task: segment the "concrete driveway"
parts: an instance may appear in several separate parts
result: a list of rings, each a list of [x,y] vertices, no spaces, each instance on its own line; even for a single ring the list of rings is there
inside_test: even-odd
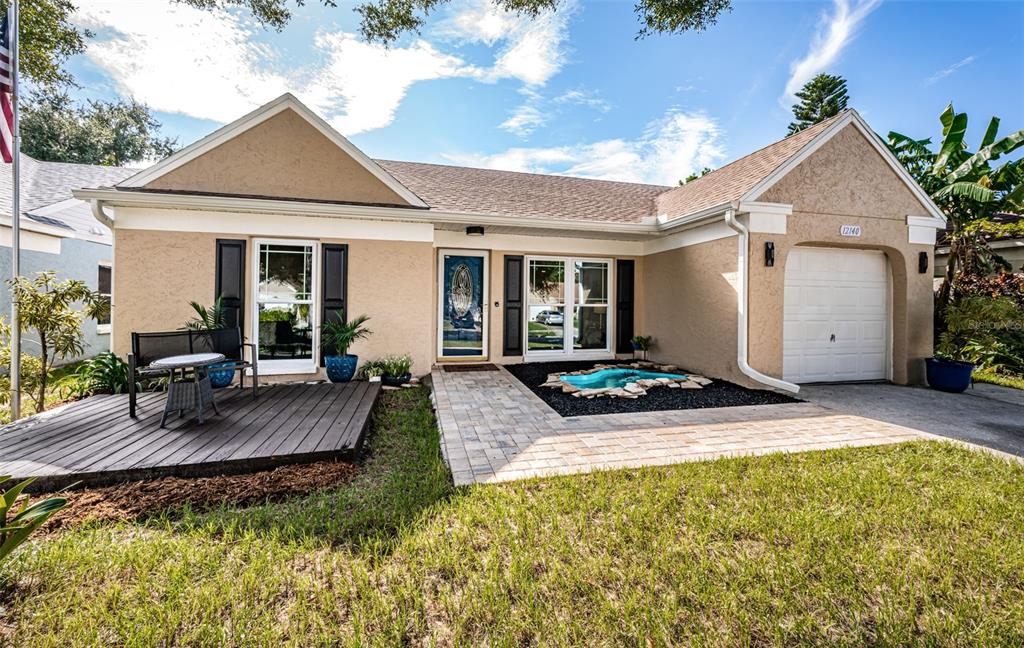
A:
[[[841,413],[854,415],[973,443],[1024,457],[1024,391],[980,383],[963,394],[948,394],[921,387],[908,387],[885,384],[847,384],[843,385],[808,385],[801,389],[800,397],[814,403]]]

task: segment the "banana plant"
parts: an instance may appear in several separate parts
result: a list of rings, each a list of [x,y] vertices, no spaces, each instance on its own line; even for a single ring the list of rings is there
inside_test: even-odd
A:
[[[27,496],[20,507],[15,509],[16,500],[34,479],[29,479],[19,483],[3,492],[0,502],[0,562],[2,562],[37,529],[55,514],[67,506],[67,499],[62,497],[52,497],[32,504]],[[0,485],[10,480],[11,476],[0,476]]]
[[[919,140],[897,132],[888,133],[888,146],[947,216],[951,228],[948,234],[951,250],[939,296],[939,311],[944,311],[949,302],[953,282],[959,273],[1006,267],[1006,262],[986,244],[986,234],[1024,234],[1024,225],[1008,225],[996,223],[992,217],[1000,213],[1024,214],[1024,166],[1019,158],[994,165],[996,161],[1024,146],[1024,129],[1003,137],[998,136],[1000,121],[998,117],[992,117],[976,152],[969,152],[965,138],[969,120],[967,113],[957,113],[950,103],[940,116],[942,138],[937,152],[932,151],[930,138]]]

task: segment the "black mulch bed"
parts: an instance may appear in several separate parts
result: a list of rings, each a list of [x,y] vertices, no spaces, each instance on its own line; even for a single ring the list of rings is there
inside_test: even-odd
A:
[[[797,399],[776,392],[750,389],[708,376],[714,381],[702,389],[672,389],[665,387],[651,388],[647,394],[636,399],[597,397],[591,399],[575,397],[555,389],[541,387],[549,374],[588,369],[599,363],[589,361],[558,362],[506,365],[504,367],[563,417],[620,413],[709,408],[801,402]],[[683,368],[679,373],[687,373]]]

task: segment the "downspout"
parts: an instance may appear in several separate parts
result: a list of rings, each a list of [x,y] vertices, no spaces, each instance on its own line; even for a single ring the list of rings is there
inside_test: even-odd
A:
[[[102,200],[97,199],[93,199],[90,201],[92,214],[95,219],[109,228],[114,229],[114,221],[113,217],[108,215],[104,210]]]
[[[798,385],[763,374],[749,365],[748,318],[749,288],[749,231],[747,227],[736,219],[735,208],[725,211],[725,224],[738,233],[739,241],[738,276],[740,285],[738,291],[738,320],[737,361],[738,367],[743,374],[755,381],[768,386],[793,393],[798,393],[800,389]]]

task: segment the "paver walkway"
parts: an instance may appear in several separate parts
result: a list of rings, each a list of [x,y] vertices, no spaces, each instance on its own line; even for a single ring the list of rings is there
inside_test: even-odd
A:
[[[803,403],[571,417],[562,417],[501,367],[496,371],[474,372],[432,371],[433,397],[441,431],[442,448],[457,485],[586,472],[597,468],[621,468],[669,464],[734,455],[800,451],[902,442],[923,437],[915,431],[893,424],[829,410],[813,403]]]

